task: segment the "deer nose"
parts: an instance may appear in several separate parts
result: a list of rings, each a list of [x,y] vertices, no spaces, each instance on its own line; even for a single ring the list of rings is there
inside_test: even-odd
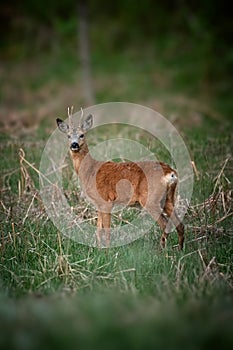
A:
[[[78,150],[79,148],[79,144],[76,142],[72,142],[70,147],[72,151],[73,150]]]

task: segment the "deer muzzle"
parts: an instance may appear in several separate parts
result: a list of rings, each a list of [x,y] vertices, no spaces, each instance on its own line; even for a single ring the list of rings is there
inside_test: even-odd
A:
[[[71,151],[78,152],[80,147],[78,143],[76,142],[72,142],[70,146]]]

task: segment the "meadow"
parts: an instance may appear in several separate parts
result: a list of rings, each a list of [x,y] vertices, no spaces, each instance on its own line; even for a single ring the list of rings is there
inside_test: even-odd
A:
[[[142,65],[139,52],[129,51],[110,57],[106,64],[102,64],[102,58],[97,53],[94,59],[94,81],[97,103],[126,100],[143,104],[159,111],[176,126],[184,140],[196,167],[194,190],[191,204],[185,217],[185,246],[182,252],[178,251],[176,232],[170,235],[166,250],[161,250],[159,245],[160,233],[156,223],[146,235],[131,244],[109,250],[94,248],[79,244],[62,235],[48,218],[40,196],[38,174],[41,156],[47,140],[55,127],[55,117],[66,114],[66,107],[73,104],[78,110],[83,102],[79,74],[69,52],[59,51],[56,65],[50,55],[39,57],[43,64],[39,74],[36,68],[39,63],[37,58],[5,64],[5,71],[1,72],[5,87],[3,97],[7,108],[1,110],[2,115],[9,111],[7,119],[1,117],[0,162],[1,167],[0,297],[0,349],[81,348],[161,348],[174,349],[184,347],[191,349],[213,348],[230,349],[233,344],[232,329],[233,313],[232,290],[233,286],[232,273],[233,240],[232,219],[232,178],[233,164],[232,160],[233,138],[230,114],[230,99],[221,95],[222,85],[217,91],[202,82],[203,62],[196,60],[191,70],[189,57],[181,52],[176,63],[169,64],[169,57],[178,49],[168,45],[157,62],[153,62],[154,52],[147,51]],[[96,222],[96,213],[94,208],[86,203],[80,196],[78,187],[73,183],[71,163],[68,156],[64,177],[67,181],[64,185],[66,196],[75,208],[77,215]],[[157,152],[164,161],[167,156],[162,148],[159,152],[157,143],[139,131],[118,128],[114,133],[142,141],[151,152]],[[93,145],[112,136],[112,130],[104,129],[89,134],[89,143]],[[125,209],[121,218],[114,214],[113,225],[133,220],[138,214],[137,209]]]

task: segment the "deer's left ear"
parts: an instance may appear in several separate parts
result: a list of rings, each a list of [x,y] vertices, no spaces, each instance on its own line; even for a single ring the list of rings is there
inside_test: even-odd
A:
[[[89,114],[82,122],[81,125],[81,129],[85,132],[91,128],[93,124],[93,115]]]
[[[58,127],[61,132],[66,133],[69,131],[69,126],[62,120],[58,118],[56,119],[57,125]]]

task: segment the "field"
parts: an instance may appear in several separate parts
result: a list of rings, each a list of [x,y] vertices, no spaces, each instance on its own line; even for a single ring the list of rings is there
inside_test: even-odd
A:
[[[232,125],[230,117],[230,98],[221,94],[222,85],[216,92],[210,85],[204,87],[200,81],[204,68],[197,59],[191,70],[189,61],[179,56],[179,65],[170,66],[167,57],[171,56],[172,47],[167,47],[157,64],[153,62],[153,55],[150,51],[146,52],[143,66],[138,52],[129,52],[109,57],[108,64],[102,65],[100,56],[94,57],[96,102],[122,101],[137,102],[156,109],[175,124],[184,140],[197,169],[192,201],[184,221],[186,229],[184,251],[178,251],[176,233],[170,235],[166,249],[162,251],[159,245],[160,233],[156,224],[145,236],[128,245],[107,250],[94,248],[79,244],[63,236],[49,219],[40,198],[38,174],[41,156],[47,140],[55,127],[55,117],[66,114],[67,106],[73,104],[78,110],[83,102],[80,80],[80,72],[75,70],[75,62],[69,60],[69,66],[64,65],[71,52],[58,53],[58,65],[47,56],[40,58],[44,64],[39,74],[36,68],[39,63],[37,59],[8,63],[1,73],[4,84],[3,99],[6,105],[1,110],[1,205],[0,214],[1,224],[0,247],[0,349],[81,348],[162,348],[173,349],[182,347],[192,349],[212,348],[231,349],[233,344],[232,330],[233,312],[232,292],[233,280],[232,179],[233,166],[232,157],[233,142]],[[75,208],[77,215],[96,222],[96,211],[81,198],[76,187],[72,182],[72,166],[67,156],[66,179],[66,196]],[[138,130],[126,130],[122,127],[115,130],[117,134],[141,141],[152,151],[166,158],[162,150],[158,152],[156,143]],[[112,130],[90,132],[89,141],[92,146],[112,136]],[[114,214],[113,225],[133,220],[137,214],[137,209],[125,209],[122,219]]]

